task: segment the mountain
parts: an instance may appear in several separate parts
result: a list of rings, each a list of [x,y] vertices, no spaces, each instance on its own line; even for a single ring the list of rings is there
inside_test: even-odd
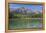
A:
[[[28,8],[20,7],[21,8],[17,8],[13,10],[14,9],[11,10],[10,8],[10,12],[9,16],[10,18],[14,17],[18,18],[16,17],[21,17],[21,15],[25,15],[25,18],[27,16],[28,17],[37,18],[41,17],[40,18],[42,17],[42,12],[37,10],[32,11],[34,10]],[[20,16],[17,16],[18,15]]]
[[[19,8],[14,9],[10,9],[10,12],[12,12],[24,14],[28,14],[33,13],[31,14],[36,14],[43,13],[37,10],[31,11],[33,10],[28,8],[22,7]]]

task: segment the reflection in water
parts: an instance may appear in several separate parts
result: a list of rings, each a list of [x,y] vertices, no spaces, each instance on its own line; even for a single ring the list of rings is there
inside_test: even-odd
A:
[[[16,19],[12,19],[14,18],[10,19],[9,24],[9,29],[14,29],[23,28],[21,29],[26,28],[42,28],[42,18],[26,18],[18,19],[20,18]]]

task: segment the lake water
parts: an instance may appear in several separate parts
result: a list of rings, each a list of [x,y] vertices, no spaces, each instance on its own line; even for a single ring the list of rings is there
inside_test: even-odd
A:
[[[17,19],[11,18],[13,19],[9,19],[9,27],[8,25],[9,29],[21,29],[28,28],[26,29],[31,28],[42,28],[42,21],[43,23],[42,18],[23,18],[19,19],[18,17]]]

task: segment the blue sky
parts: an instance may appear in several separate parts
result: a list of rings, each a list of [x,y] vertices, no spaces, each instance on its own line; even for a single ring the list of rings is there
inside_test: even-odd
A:
[[[10,9],[14,9],[22,7],[29,8],[33,10],[34,11],[35,10],[42,11],[42,7],[44,7],[42,5],[38,5],[26,4],[9,4]]]

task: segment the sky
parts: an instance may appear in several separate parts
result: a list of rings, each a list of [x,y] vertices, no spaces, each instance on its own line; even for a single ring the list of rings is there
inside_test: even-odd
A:
[[[42,11],[42,7],[44,7],[42,5],[38,5],[26,4],[9,4],[9,8],[13,10],[14,9],[22,7],[28,8],[34,11],[35,10]]]

